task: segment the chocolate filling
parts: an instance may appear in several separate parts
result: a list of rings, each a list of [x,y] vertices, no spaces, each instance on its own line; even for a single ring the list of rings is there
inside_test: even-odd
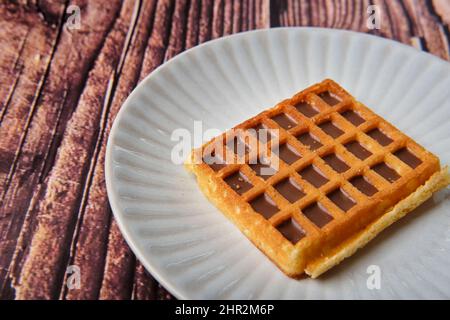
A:
[[[264,134],[264,132],[265,132],[267,136],[266,138],[266,142],[269,142],[272,138],[271,129],[270,129],[263,124],[261,123],[259,124],[253,128],[252,129],[256,131],[257,137],[261,141],[260,136]]]
[[[337,172],[340,173],[347,171],[350,167],[335,154],[330,154],[324,157],[323,156],[323,160],[332,168]]]
[[[374,166],[372,169],[373,170],[390,182],[394,182],[400,178],[400,177],[395,170],[388,166],[386,163],[382,162]]]
[[[252,188],[253,185],[251,184],[247,178],[242,172],[239,171],[232,174],[224,179],[227,184],[237,193],[241,195]]]
[[[282,113],[273,117],[272,120],[276,122],[279,126],[287,130],[288,130],[296,126],[297,124],[292,118],[284,113]]]
[[[306,180],[310,183],[317,188],[318,188],[328,182],[328,179],[324,177],[320,170],[313,165],[311,165],[299,171],[299,174]]]
[[[353,142],[346,143],[344,146],[352,153],[357,157],[362,160],[363,160],[369,157],[372,153],[366,149],[357,141],[351,141]]]
[[[380,130],[377,128],[374,129],[366,133],[373,139],[377,141],[380,145],[385,146],[386,146],[393,142],[393,140],[391,139]]]
[[[302,210],[304,216],[305,216],[316,225],[320,228],[321,228],[334,219],[322,205],[318,203],[314,203],[303,209]]]
[[[306,235],[304,231],[298,223],[292,218],[288,220],[287,220],[279,225],[277,228],[282,235],[292,243],[295,244]]]
[[[297,136],[297,139],[303,144],[307,146],[312,150],[315,150],[321,147],[322,145],[314,136],[307,132],[307,133],[302,134],[299,136]]]
[[[366,121],[358,114],[352,110],[348,110],[344,112],[341,115],[351,123],[356,126],[358,126]]]
[[[299,199],[305,196],[301,189],[297,184],[292,178],[285,178],[285,179],[277,183],[274,187],[280,194],[290,202],[293,203]]]
[[[342,210],[345,212],[352,208],[355,204],[355,203],[352,198],[349,197],[345,191],[340,188],[338,188],[332,192],[327,195],[330,200],[335,204]]]
[[[276,173],[276,171],[273,167],[268,164],[264,163],[261,163],[258,159],[258,162],[254,164],[249,164],[250,168],[259,176],[265,180],[269,179],[270,177]]]
[[[298,103],[295,107],[297,110],[307,117],[311,118],[312,117],[319,113],[318,112],[314,107],[313,107],[309,104],[305,102],[300,102],[302,103]]]
[[[268,219],[272,216],[277,212],[279,211],[278,207],[276,206],[274,202],[267,194],[264,193],[262,194],[251,201],[250,204],[255,211],[260,214],[267,219]]]
[[[279,156],[279,158],[288,164],[292,164],[293,163],[300,158],[300,154],[291,146],[289,144],[285,143],[279,147],[279,151],[275,153]]]
[[[394,155],[405,163],[409,166],[414,169],[422,163],[422,161],[413,154],[406,148],[402,148],[394,153]]]
[[[329,135],[334,138],[336,138],[342,135],[344,132],[332,123],[332,121],[328,121],[319,125],[319,126],[323,131]]]
[[[234,137],[234,138],[229,140],[227,143],[227,147],[233,150],[236,155],[242,156],[250,151],[247,145],[238,137]]]
[[[363,176],[357,176],[348,181],[360,191],[366,195],[368,196],[372,196],[374,194],[379,191]]]
[[[342,100],[337,96],[328,91],[326,91],[319,94],[319,97],[328,104],[328,105],[333,106],[337,104]]]

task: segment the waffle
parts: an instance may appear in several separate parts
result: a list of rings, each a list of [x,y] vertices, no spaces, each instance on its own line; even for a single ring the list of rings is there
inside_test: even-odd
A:
[[[193,151],[185,164],[187,170],[193,172],[203,193],[267,256],[288,276],[297,277],[305,272],[315,278],[355,252],[388,226],[429,198],[434,192],[448,185],[450,178],[447,168],[441,168],[439,159],[354,98],[334,81],[327,79],[302,91],[288,99],[229,130]],[[268,137],[256,133],[270,131]]]

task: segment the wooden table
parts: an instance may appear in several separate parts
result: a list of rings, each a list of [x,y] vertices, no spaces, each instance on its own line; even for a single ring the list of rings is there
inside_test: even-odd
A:
[[[283,26],[317,26],[362,31],[403,42],[449,60],[450,24],[450,0],[405,0],[399,1],[319,0],[315,1],[273,0],[212,0],[142,1],[92,0],[55,1],[19,0],[0,4],[0,299],[171,299],[171,295],[146,272],[125,243],[111,214],[105,187],[104,169],[105,147],[111,125],[122,103],[138,82],[158,66],[184,50],[211,39],[246,30]],[[368,30],[366,25],[368,5],[379,5],[381,16],[381,30]],[[80,286],[69,289],[66,283],[75,280],[66,267],[77,265],[80,271]],[[74,4],[80,9],[79,25],[74,24],[72,10]]]

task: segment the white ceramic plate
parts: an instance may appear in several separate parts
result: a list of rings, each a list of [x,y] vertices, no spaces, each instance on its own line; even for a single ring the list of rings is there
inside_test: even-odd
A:
[[[203,121],[204,128],[228,129],[300,90],[327,77],[334,79],[360,100],[436,154],[444,164],[450,164],[450,64],[435,57],[399,43],[368,35],[344,31],[310,28],[284,28],[242,33],[206,43],[179,55],[152,73],[137,87],[124,104],[114,124],[109,138],[106,162],[106,178],[109,198],[116,219],[127,241],[137,256],[156,279],[178,298],[256,299],[407,298],[450,298],[450,218],[449,191],[445,190],[383,233],[362,250],[317,280],[294,280],[285,276],[216,209],[201,194],[193,177],[187,174],[182,166],[171,163],[171,149],[177,142],[170,139],[173,129],[185,128],[192,132],[194,119]],[[369,290],[367,286],[369,265],[377,265],[381,272],[381,288]]]

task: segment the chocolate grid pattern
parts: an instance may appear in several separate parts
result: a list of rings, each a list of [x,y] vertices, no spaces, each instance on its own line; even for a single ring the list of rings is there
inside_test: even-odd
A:
[[[298,244],[307,237],[318,236],[327,229],[332,228],[354,211],[369,209],[372,199],[382,190],[391,189],[397,182],[391,183],[370,168],[384,161],[403,178],[414,170],[392,154],[405,146],[417,157],[423,161],[425,150],[410,140],[397,129],[355,100],[334,82],[325,80],[313,92],[309,91],[305,96],[302,92],[290,99],[283,102],[273,109],[259,115],[236,128],[252,128],[261,122],[269,129],[279,129],[279,146],[288,143],[301,155],[299,159],[290,165],[279,159],[279,170],[267,180],[258,177],[248,164],[249,160],[262,155],[260,152],[251,155],[245,154],[245,164],[230,164],[215,173],[223,179],[239,170],[248,178],[253,187],[241,195],[242,199],[249,203],[264,192],[274,201],[280,210],[267,220],[274,227],[293,217],[303,230],[306,236]],[[302,209],[316,202],[320,203],[334,219],[321,229],[301,213]],[[283,197],[274,187],[278,182],[290,176],[301,188],[305,196],[292,203]],[[317,188],[301,177],[298,171],[312,164],[330,181]],[[341,188],[356,204],[345,213],[326,196],[338,188]],[[379,191],[371,196],[366,196],[348,181],[359,174],[365,176]],[[322,158],[334,152],[351,168],[340,174],[333,170]],[[345,148],[345,144],[355,140],[373,154],[362,161]],[[323,146],[313,151],[295,138],[304,132],[309,132],[318,139]],[[345,133],[335,139],[321,130],[317,125],[330,120]],[[384,147],[365,133],[377,127],[394,141]],[[270,118],[284,112],[298,123],[287,131]],[[295,104],[305,101],[317,109],[318,113],[310,119],[296,109]],[[340,114],[350,109],[354,110],[366,121],[356,127]],[[327,90],[341,99],[340,103],[330,106],[317,95]],[[239,158],[232,150],[227,149],[227,158],[232,156],[236,162]],[[233,132],[228,132],[221,138],[227,141],[235,136]],[[246,136],[251,140],[257,137]],[[248,141],[255,145],[255,141]]]

